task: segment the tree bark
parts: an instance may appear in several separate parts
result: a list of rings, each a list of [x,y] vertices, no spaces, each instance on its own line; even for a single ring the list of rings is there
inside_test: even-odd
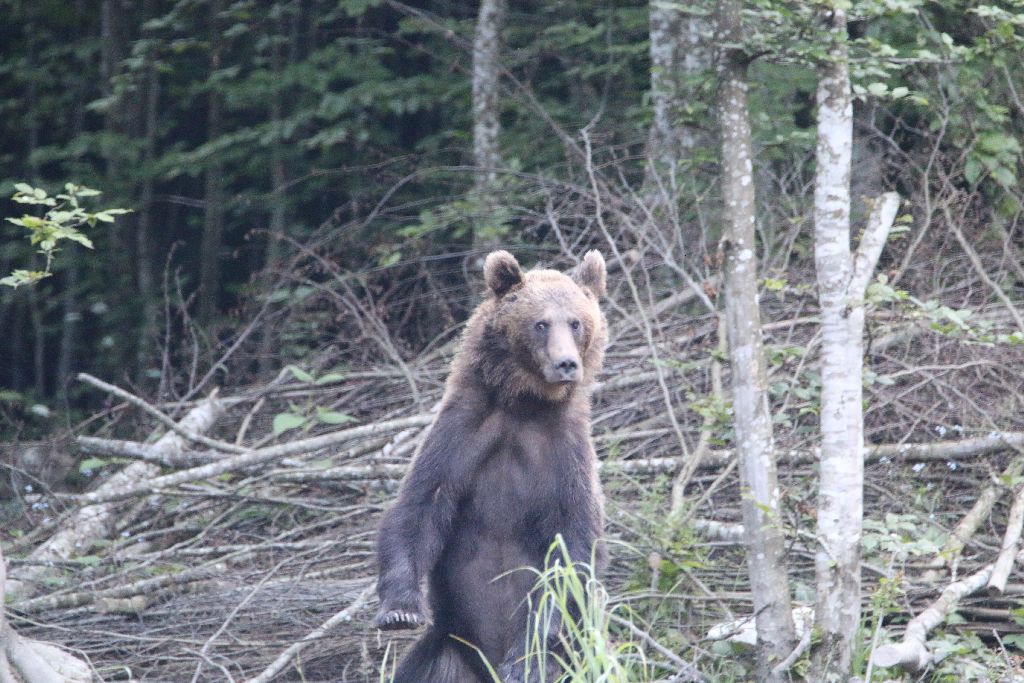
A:
[[[863,509],[863,432],[862,377],[864,317],[863,297],[900,201],[892,192],[877,202],[855,258],[850,251],[850,180],[852,145],[852,98],[849,77],[845,9],[835,4],[822,15],[829,33],[828,60],[819,68],[817,170],[815,184],[815,256],[822,324],[820,433],[822,437],[817,528],[819,548],[815,556],[817,593],[816,624],[822,638],[813,653],[812,679],[821,682],[849,680],[854,638],[861,618],[860,571],[860,546]]]
[[[207,161],[205,181],[204,224],[201,255],[198,313],[199,320],[206,325],[210,324],[217,313],[220,275],[220,252],[222,240],[224,209],[224,195],[223,166],[219,159],[219,155],[215,150]],[[207,126],[207,143],[217,139],[222,133],[223,98],[211,83],[208,91]],[[221,2],[213,2],[210,9],[213,46],[211,55],[210,70],[211,78],[221,67],[220,31],[218,18]]]
[[[507,12],[507,0],[482,0],[477,21],[473,45],[472,95],[473,103],[473,140],[476,171],[474,183],[474,192],[479,203],[480,216],[474,229],[473,244],[475,249],[483,251],[495,246],[501,241],[494,224],[498,202],[496,197],[498,170],[502,165],[499,141],[500,127],[500,67],[501,35]]]
[[[737,46],[742,42],[741,3],[737,0],[718,0],[716,42],[723,46],[716,61],[720,81],[717,103],[721,124],[722,146],[722,188],[724,204],[726,325],[729,339],[736,450],[743,493],[742,507],[748,565],[758,637],[758,681],[782,680],[772,672],[773,664],[785,659],[796,643],[785,560],[771,417],[768,410],[766,374],[757,290],[757,259],[755,253],[755,189],[753,183],[752,148],[747,99],[747,57]]]
[[[669,181],[668,187],[675,185],[671,180],[677,171],[679,163],[690,156],[698,141],[692,130],[682,123],[689,103],[689,94],[685,81],[708,68],[708,56],[702,44],[701,31],[704,18],[685,15],[678,4],[654,0],[649,5],[649,54],[651,62],[651,82],[650,87],[653,115],[648,144],[648,156],[649,162],[647,187],[657,183],[652,177],[652,172]]]
[[[160,312],[154,268],[153,227],[153,204],[154,200],[153,163],[156,157],[156,147],[160,82],[155,63],[156,55],[148,55],[143,74],[142,90],[144,103],[144,137],[143,160],[145,171],[139,196],[138,225],[136,244],[137,268],[137,283],[141,306],[141,319],[137,352],[137,366],[140,373],[145,373],[154,357],[157,346],[158,329]],[[146,19],[152,19],[155,14],[154,0],[145,0],[142,13]]]
[[[264,254],[264,292],[269,293],[273,285],[276,267],[281,255],[281,245],[286,229],[288,213],[284,194],[288,179],[283,136],[284,100],[286,94],[277,88],[270,102],[270,116],[274,134],[271,150],[270,180],[271,184],[271,206],[269,231]],[[268,375],[279,363],[274,352],[274,345],[278,342],[267,324],[263,327],[260,345],[259,364],[261,374]],[[298,30],[299,16],[291,16],[289,48],[287,60],[290,65],[298,60],[300,34]],[[284,59],[279,43],[272,47],[272,70],[279,76],[284,66]],[[298,11],[301,16],[301,3]]]

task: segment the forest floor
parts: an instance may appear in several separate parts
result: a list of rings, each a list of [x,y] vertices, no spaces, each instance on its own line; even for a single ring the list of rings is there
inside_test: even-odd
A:
[[[404,366],[335,368],[328,356],[301,370],[286,369],[266,385],[231,388],[218,397],[150,407],[89,378],[83,379],[110,394],[106,410],[79,432],[76,474],[87,497],[17,479],[2,514],[10,576],[29,588],[11,604],[13,626],[26,636],[60,643],[88,660],[101,680],[178,681],[235,680],[379,681],[382,663],[415,635],[388,636],[374,629],[375,529],[441,395],[455,335]],[[616,637],[634,642],[648,663],[647,680],[672,680],[688,661],[715,681],[746,680],[749,656],[740,646],[706,639],[711,626],[750,616],[751,606],[740,538],[740,487],[729,447],[731,430],[716,365],[717,326],[712,316],[679,315],[685,296],[643,313],[659,323],[656,342],[646,342],[642,327],[613,312],[610,345],[593,412],[593,433],[602,467],[612,562],[604,578],[613,605],[634,627],[615,626]],[[1021,415],[987,425],[978,415],[998,414],[1009,396],[1019,396],[1024,368],[1004,348],[967,343],[915,318],[877,310],[868,325],[875,331],[869,353],[864,581],[865,644],[858,653],[861,672],[873,647],[892,638],[950,582],[992,562],[1001,547],[1020,446]],[[803,302],[778,298],[766,329],[791,582],[796,603],[813,605],[816,416],[816,321],[800,314]],[[902,680],[1024,680],[1020,647],[1024,630],[1024,584],[1011,580],[1000,594],[968,596],[929,644],[938,655],[925,672]],[[960,554],[942,553],[951,531],[985,495],[993,499]],[[187,415],[181,435],[166,436],[160,421]],[[62,533],[75,544],[71,560],[52,554]],[[149,431],[158,429],[144,442],[120,441]],[[675,521],[669,522],[675,483],[678,500]],[[134,467],[134,477],[114,479]]]

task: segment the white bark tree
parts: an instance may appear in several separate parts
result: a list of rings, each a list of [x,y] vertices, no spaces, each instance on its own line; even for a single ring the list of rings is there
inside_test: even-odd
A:
[[[817,170],[815,183],[815,256],[823,334],[821,366],[822,387],[820,421],[822,439],[817,527],[818,549],[815,556],[817,596],[816,624],[822,640],[814,651],[811,681],[844,681],[849,679],[854,638],[861,619],[860,570],[860,548],[863,508],[863,454],[862,363],[863,359],[864,295],[898,208],[899,197],[890,192],[877,201],[855,255],[850,250],[850,181],[852,146],[852,101],[848,64],[846,12],[838,1],[822,13],[829,36],[828,60],[821,66],[817,93],[818,117]]]
[[[660,172],[671,178],[680,162],[691,152],[697,141],[693,131],[682,123],[688,104],[688,94],[685,81],[708,67],[708,55],[703,45],[701,33],[703,18],[684,14],[677,3],[660,0],[651,0],[649,11],[649,27],[651,70],[651,99],[653,114],[648,146],[650,163]]]
[[[758,274],[755,238],[755,191],[753,181],[751,132],[747,101],[747,57],[739,46],[742,42],[741,1],[719,0],[717,7],[716,43],[721,47],[716,61],[720,82],[717,102],[722,132],[722,191],[725,208],[724,225],[726,320],[729,343],[736,448],[743,491],[743,525],[758,639],[758,681],[780,680],[782,675],[772,672],[773,664],[784,660],[796,644],[785,561],[771,417],[768,410],[766,373],[758,299]]]
[[[500,69],[501,33],[507,13],[507,0],[482,0],[475,30],[473,46],[472,95],[473,117],[473,140],[476,171],[474,190],[480,204],[481,219],[474,231],[474,247],[481,250],[491,248],[497,244],[497,236],[489,229],[497,206],[495,194],[499,168],[503,165],[499,144],[500,124]]]
[[[685,121],[697,101],[692,83],[697,76],[709,69],[710,61],[703,34],[708,18],[686,13],[678,3],[664,0],[651,0],[649,7],[650,96],[653,115],[647,142],[647,155],[642,196],[658,234],[653,235],[662,251],[669,252],[693,253],[699,250],[700,233],[695,230],[692,222],[681,220],[678,214],[678,200],[682,190],[679,182],[697,148],[708,141]]]

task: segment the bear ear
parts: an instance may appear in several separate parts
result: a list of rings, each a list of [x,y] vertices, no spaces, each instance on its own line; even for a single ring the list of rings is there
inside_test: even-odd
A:
[[[578,267],[573,277],[574,281],[581,286],[587,287],[599,297],[605,296],[606,290],[606,267],[604,259],[600,252],[596,250],[590,250],[585,255],[581,263]]]
[[[486,285],[499,299],[511,289],[523,282],[523,273],[515,257],[503,249],[489,253],[485,260],[484,267],[484,274]]]

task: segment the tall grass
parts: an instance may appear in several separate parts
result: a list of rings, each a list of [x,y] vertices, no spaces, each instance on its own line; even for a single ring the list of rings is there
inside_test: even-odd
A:
[[[592,558],[590,563],[575,563],[571,560],[563,538],[559,534],[547,553],[544,570],[532,569],[537,575],[535,589],[529,600],[531,617],[527,635],[525,664],[528,679],[546,683],[630,683],[651,680],[641,648],[631,641],[618,642],[611,636],[611,616],[623,606],[609,609],[607,593],[596,575]],[[548,666],[553,661],[564,672],[553,679],[547,675]],[[551,648],[551,643],[558,643],[559,647]]]
[[[622,605],[610,608],[607,593],[595,573],[593,556],[590,563],[573,563],[563,539],[559,534],[547,552],[544,569],[522,568],[513,571],[531,571],[537,575],[534,591],[528,599],[530,619],[526,635],[524,664],[526,681],[533,683],[643,683],[653,680],[641,648],[629,639],[618,643],[611,633],[612,616],[626,608]],[[474,644],[452,636],[479,653],[494,683],[504,683],[497,669],[497,664],[489,662]],[[385,653],[380,682],[391,681],[394,674],[387,665],[388,652]],[[552,663],[560,672],[556,675],[549,675],[549,667]]]

